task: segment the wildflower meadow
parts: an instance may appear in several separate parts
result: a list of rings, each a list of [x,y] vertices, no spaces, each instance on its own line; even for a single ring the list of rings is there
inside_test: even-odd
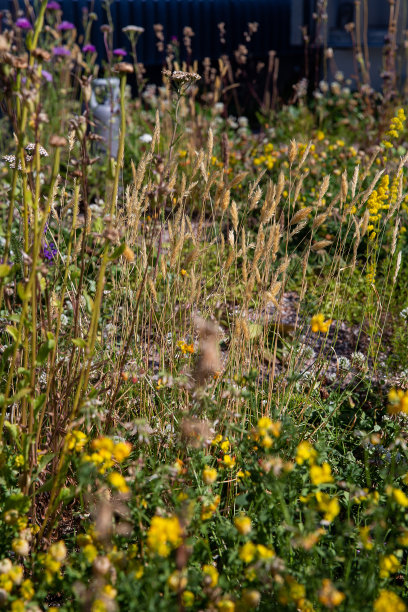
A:
[[[155,26],[158,48],[164,52],[159,82],[152,82],[136,53],[144,28],[130,23],[125,29],[127,48],[114,48],[110,2],[106,2],[107,23],[99,23],[92,11],[84,11],[82,32],[66,19],[58,2],[41,0],[19,12],[2,14],[0,38],[0,259],[0,610],[69,612],[274,611],[408,612],[408,109],[395,45],[396,3],[392,1],[385,58],[388,75],[380,92],[371,87],[357,39],[357,73],[351,77],[335,70],[331,49],[318,49],[325,70],[317,79],[302,79],[285,98],[277,88],[277,55],[253,74],[246,70],[258,24],[251,24],[234,58],[196,61],[191,51],[192,29],[187,27],[183,41],[167,40],[165,24]],[[92,42],[94,34],[103,38],[106,54],[100,58]],[[252,85],[259,87],[248,113],[244,102]]]

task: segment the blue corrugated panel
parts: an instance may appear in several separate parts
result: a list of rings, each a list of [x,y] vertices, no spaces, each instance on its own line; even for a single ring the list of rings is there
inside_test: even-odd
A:
[[[145,28],[145,32],[139,40],[137,49],[140,61],[150,66],[163,64],[163,57],[157,50],[153,25],[159,23],[164,27],[165,42],[169,42],[174,35],[182,42],[184,26],[191,26],[195,34],[192,40],[193,58],[200,60],[207,56],[215,59],[223,53],[230,55],[239,44],[244,42],[243,33],[247,28],[247,22],[259,22],[259,29],[248,46],[251,54],[256,57],[266,57],[269,50],[274,49],[281,56],[289,51],[290,29],[290,0],[115,0],[111,7],[115,27],[114,46],[129,49],[128,41],[120,30],[127,25],[138,25]],[[82,29],[82,9],[92,7],[99,17],[93,26],[92,41],[103,59],[104,50],[99,28],[106,20],[105,13],[100,0],[60,0],[63,10],[64,20],[73,21],[80,33]],[[225,46],[220,43],[217,24],[224,21],[227,33]],[[12,9],[16,0],[0,0],[0,9]]]

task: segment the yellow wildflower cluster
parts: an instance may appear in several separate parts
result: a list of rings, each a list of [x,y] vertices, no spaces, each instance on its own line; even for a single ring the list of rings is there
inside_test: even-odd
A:
[[[31,600],[34,594],[33,586],[31,580],[28,579],[23,581],[23,567],[20,565],[14,565],[10,559],[6,558],[0,561],[0,591],[2,595],[1,601],[5,602],[11,592],[15,593],[15,588],[20,587],[20,596],[25,601]],[[23,605],[23,610],[27,609]]]
[[[281,430],[282,423],[278,421],[274,422],[268,417],[261,417],[258,421],[257,426],[253,433],[253,438],[257,441],[259,441],[263,448],[268,449],[272,447],[273,443],[273,439],[271,436],[278,438],[280,434]]]
[[[373,610],[375,612],[406,612],[407,608],[402,599],[397,595],[393,592],[388,590],[381,590],[377,599],[375,600]]]
[[[390,148],[393,146],[391,141],[397,139],[400,135],[404,128],[404,124],[406,120],[404,109],[400,108],[397,112],[395,116],[391,120],[389,129],[386,133],[385,137],[382,142],[382,145],[386,148]]]
[[[395,414],[401,412],[408,413],[408,391],[404,391],[401,389],[391,389],[388,395],[389,402],[388,409],[388,414]]]
[[[382,215],[381,214],[381,210],[387,210],[390,205],[385,203],[389,197],[389,175],[387,174],[382,177],[379,185],[378,190],[373,190],[367,202],[367,208],[369,212],[369,223],[366,230],[369,232],[369,238],[372,242],[377,234],[377,227]]]
[[[298,609],[304,609],[306,591],[305,586],[297,581],[291,576],[285,576],[285,583],[280,589],[278,595],[278,600],[280,604],[287,606],[291,604],[295,604]]]
[[[308,461],[312,466],[315,462],[317,457],[317,451],[313,447],[308,441],[302,441],[297,448],[296,461],[298,465],[302,465],[304,462]]]
[[[332,321],[333,320],[329,319],[325,321],[324,319],[324,315],[321,313],[317,313],[319,314],[314,315],[311,320],[311,326],[312,332],[317,333],[327,333],[329,330]]]
[[[182,542],[182,529],[178,518],[174,516],[167,517],[153,516],[147,535],[147,545],[150,551],[166,558],[170,553],[172,549],[178,548]]]
[[[81,452],[87,442],[87,438],[86,434],[79,430],[73,430],[67,435],[66,444],[68,450],[77,452]]]
[[[265,546],[261,544],[255,544],[250,541],[244,544],[241,548],[239,552],[239,557],[243,562],[247,564],[252,562],[255,558],[266,561],[272,559],[275,555],[274,550]]]
[[[272,170],[279,156],[279,152],[274,152],[274,147],[272,143],[268,143],[264,145],[262,154],[258,156],[254,157],[253,162],[255,166],[265,165],[267,169]]]
[[[95,439],[92,443],[92,447],[93,453],[84,455],[83,460],[92,463],[98,467],[98,471],[102,474],[104,473],[113,466],[115,461],[121,463],[124,459],[128,457],[131,451],[131,447],[130,443],[124,442],[119,442],[115,444],[112,439],[105,437]]]
[[[391,574],[395,573],[400,570],[401,565],[398,559],[395,554],[389,554],[381,557],[379,564],[380,571],[379,574],[381,578],[388,578]]]
[[[108,480],[112,486],[116,488],[119,492],[124,493],[128,493],[130,490],[128,486],[124,477],[119,472],[115,471],[109,474],[108,479]]]
[[[214,501],[208,502],[203,504],[201,510],[201,520],[205,521],[210,519],[216,511],[219,505],[221,499],[219,495],[216,495],[213,500]]]
[[[55,577],[61,578],[61,567],[66,558],[67,554],[66,546],[63,541],[58,541],[50,546],[47,552],[38,556],[44,568],[45,572],[46,583],[51,584]]]
[[[321,465],[323,466],[313,465],[310,468],[310,477],[313,484],[316,485],[331,483],[333,482],[333,477],[331,471],[330,465],[326,462]]]
[[[336,497],[331,497],[327,494],[317,490],[316,495],[316,499],[318,504],[318,508],[324,515],[324,519],[329,522],[332,522],[337,515],[339,514],[340,510],[340,505]]]
[[[340,605],[344,601],[345,597],[344,593],[341,592],[335,588],[330,579],[324,579],[322,582],[322,587],[319,592],[319,601],[326,607],[331,609]]]
[[[178,348],[180,349],[183,354],[193,354],[194,352],[194,343],[188,344],[184,341],[178,341],[177,344]]]

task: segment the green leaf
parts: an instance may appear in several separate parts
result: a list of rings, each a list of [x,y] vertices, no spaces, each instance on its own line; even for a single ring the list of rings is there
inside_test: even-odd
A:
[[[73,344],[78,347],[84,349],[87,347],[87,343],[84,339],[80,338],[74,338],[76,339],[72,339]]]
[[[12,337],[15,342],[17,342],[18,338],[18,329],[12,326],[8,326],[7,325],[6,330]]]
[[[36,397],[34,403],[34,415],[37,416],[37,415],[44,404],[46,398],[46,394],[44,393]]]
[[[4,277],[8,276],[12,268],[10,265],[6,264],[0,264],[0,278],[4,278]]]
[[[126,247],[126,243],[123,243],[116,248],[112,254],[109,259],[112,261],[116,260],[117,259],[122,255]]]
[[[18,401],[31,393],[31,388],[29,387],[25,387],[21,389],[17,392],[17,393],[8,399],[7,404],[10,405]]]
[[[23,283],[18,283],[17,287],[17,291],[19,298],[20,296],[21,301],[24,301],[30,299],[31,295],[31,290],[27,288],[26,287]]]

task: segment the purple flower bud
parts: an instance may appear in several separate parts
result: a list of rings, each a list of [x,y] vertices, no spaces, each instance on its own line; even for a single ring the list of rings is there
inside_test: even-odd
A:
[[[46,70],[43,69],[42,71],[42,75],[47,82],[51,82],[53,81],[53,77],[51,73]]]
[[[58,25],[57,29],[60,31],[64,31],[73,30],[75,27],[73,23],[66,21],[62,21],[61,24]]]
[[[52,52],[54,56],[69,56],[71,55],[71,51],[68,48],[60,46],[55,46],[54,48],[53,46]]]
[[[96,49],[94,45],[90,44],[87,44],[83,46],[82,51],[85,53],[92,53],[96,52]]]
[[[16,21],[16,26],[21,29],[24,30],[30,30],[32,29],[32,25],[31,24],[27,18],[18,18]]]
[[[114,55],[120,57],[124,57],[128,54],[127,53],[124,49],[118,48],[116,49],[114,49],[113,52]]]
[[[52,10],[61,10],[61,6],[60,6],[59,2],[52,0],[54,1],[50,1],[47,5],[47,9]]]

